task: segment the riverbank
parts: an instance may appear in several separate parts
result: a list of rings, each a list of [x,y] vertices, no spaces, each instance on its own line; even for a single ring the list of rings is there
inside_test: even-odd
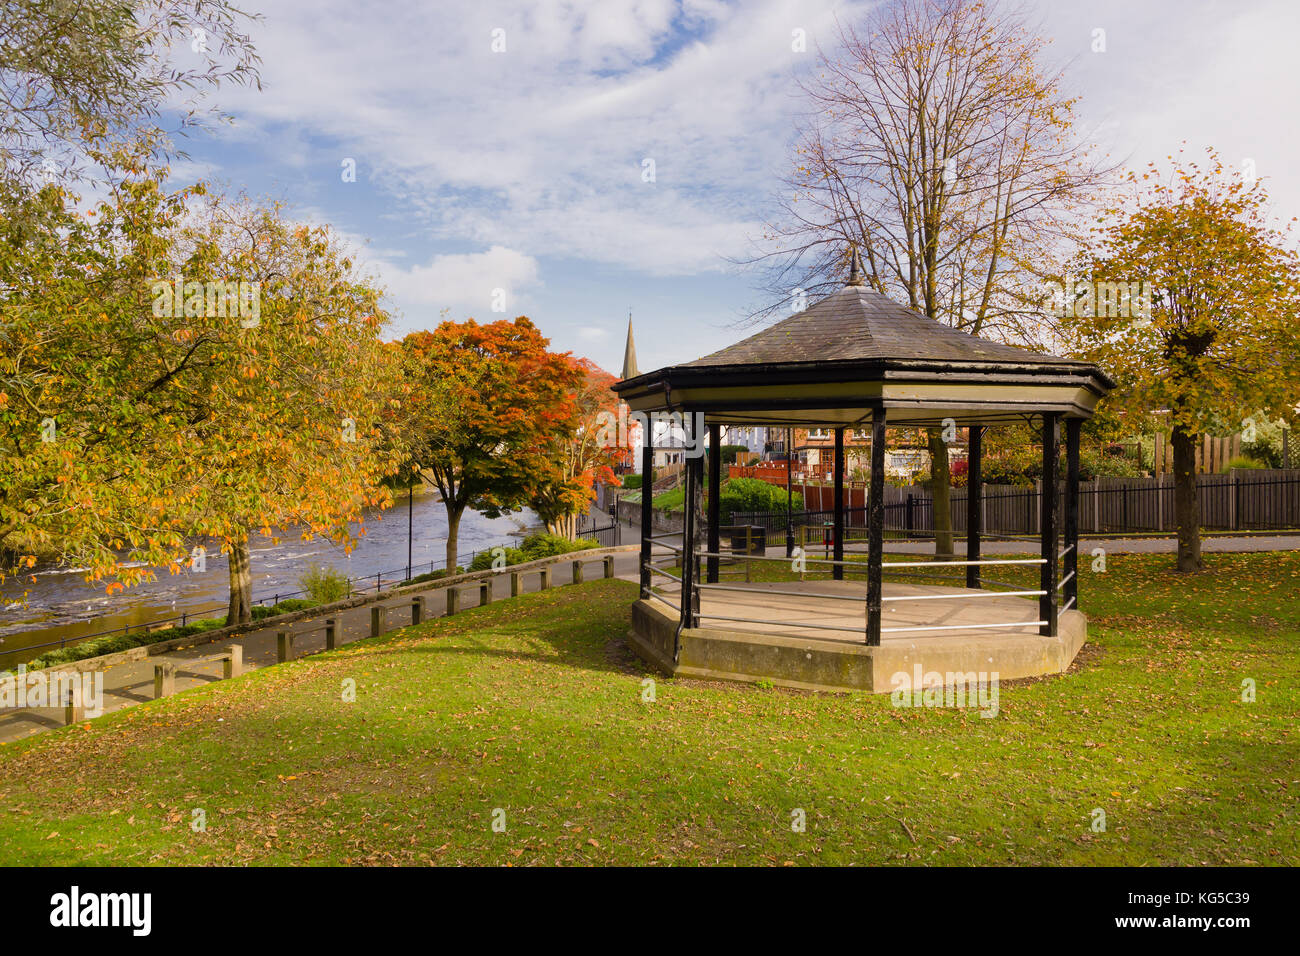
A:
[[[336,621],[335,639],[340,646],[371,635],[371,608],[377,605],[390,606],[391,627],[410,620],[409,599],[416,594],[425,597],[424,615],[431,617],[445,616],[448,606],[446,592],[449,586],[463,587],[460,611],[480,600],[480,585],[487,582],[491,602],[512,598],[511,573],[488,570],[461,574],[420,585],[403,585],[378,594],[361,595],[322,607],[293,611],[261,623],[213,629],[202,633],[54,668],[58,672],[102,674],[102,713],[107,714],[153,699],[154,666],[167,661],[176,667],[175,690],[185,690],[220,678],[222,663],[204,659],[234,642],[241,647],[245,669],[257,669],[278,663],[278,635],[282,630],[294,634],[295,656],[319,652],[325,645],[324,623],[326,615]],[[640,557],[635,545],[618,548],[595,549],[545,558],[509,569],[520,572],[519,593],[530,593],[569,583],[568,568],[576,559],[597,574],[606,555],[613,556],[613,575],[635,581]],[[64,725],[64,710],[58,706],[0,710],[0,745]],[[545,587],[537,570],[552,567],[552,577]]]
[[[138,631],[147,627],[224,615],[228,600],[228,568],[225,556],[215,551],[206,555],[203,570],[186,568],[180,575],[161,570],[155,579],[111,596],[105,593],[104,585],[87,583],[77,569],[47,568],[0,586],[0,668],[13,666],[41,652],[41,645],[58,646],[109,634]],[[404,496],[390,510],[368,512],[355,528],[361,535],[352,551],[319,537],[305,541],[291,528],[276,539],[258,534],[250,538],[254,601],[272,605],[297,594],[301,575],[312,562],[333,569],[362,586],[407,578],[408,534],[412,576],[444,567],[447,517],[440,497],[431,490],[415,495],[411,514]],[[529,511],[493,521],[471,511],[464,516],[460,529],[461,564],[467,564],[476,550],[510,544],[540,524]]]

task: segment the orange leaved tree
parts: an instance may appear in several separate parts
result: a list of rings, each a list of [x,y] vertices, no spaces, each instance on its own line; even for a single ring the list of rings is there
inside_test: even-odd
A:
[[[467,507],[494,518],[526,506],[551,474],[564,442],[576,426],[576,393],[581,375],[566,355],[548,351],[549,342],[527,317],[488,323],[443,321],[434,331],[413,332],[403,340],[411,399],[405,417],[408,442],[414,462],[439,490],[447,510],[446,568],[453,571],[457,565],[459,524]]]
[[[598,481],[618,483],[612,468],[618,448],[605,446],[604,440],[608,422],[616,418],[618,411],[618,400],[610,388],[617,380],[588,359],[569,357],[568,361],[580,378],[575,398],[576,417],[573,430],[560,444],[558,457],[552,462],[552,471],[533,497],[531,507],[546,523],[548,530],[571,540],[576,539],[578,518],[594,499],[594,484]]]

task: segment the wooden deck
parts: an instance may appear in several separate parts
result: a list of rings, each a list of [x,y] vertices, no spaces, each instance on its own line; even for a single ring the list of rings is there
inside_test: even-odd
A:
[[[701,589],[701,626],[859,643],[865,642],[866,618],[866,586],[864,581],[817,581],[743,584],[750,592]],[[882,644],[973,637],[1016,637],[1038,634],[1038,597],[992,596],[997,592],[942,586],[884,583]],[[725,620],[721,618],[746,618],[750,621]],[[831,630],[830,626],[853,630]]]

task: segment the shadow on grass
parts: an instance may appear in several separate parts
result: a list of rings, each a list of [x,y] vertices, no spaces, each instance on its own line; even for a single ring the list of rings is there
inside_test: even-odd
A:
[[[408,627],[352,643],[337,652],[350,658],[392,654],[396,643],[409,644],[399,650],[423,654],[535,661],[623,675],[649,673],[625,644],[625,635],[631,625],[631,606],[637,597],[637,586],[629,582],[603,579],[578,585],[567,585],[457,612],[452,618],[440,617],[414,628]]]

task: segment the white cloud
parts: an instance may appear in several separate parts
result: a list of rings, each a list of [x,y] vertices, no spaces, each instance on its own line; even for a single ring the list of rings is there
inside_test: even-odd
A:
[[[380,258],[362,257],[375,272],[388,293],[389,302],[399,302],[407,309],[426,307],[424,315],[407,317],[418,320],[415,325],[429,325],[442,308],[451,308],[453,318],[474,317],[482,321],[513,317],[525,311],[529,293],[540,286],[539,268],[536,258],[502,246],[493,246],[483,253],[437,255],[427,264],[405,268]],[[493,310],[496,304],[503,306],[500,310]]]
[[[855,20],[872,0],[680,0],[542,0],[525,6],[503,0],[418,5],[396,0],[265,0],[255,39],[263,59],[263,91],[224,88],[220,104],[240,118],[225,134],[231,146],[254,142],[283,159],[279,174],[306,168],[328,169],[335,180],[340,157],[354,157],[364,181],[378,191],[379,243],[387,250],[409,245],[422,264],[391,250],[365,255],[412,318],[425,307],[487,316],[489,289],[509,287],[516,299],[506,312],[531,311],[529,296],[541,303],[539,261],[571,260],[624,277],[700,276],[726,267],[724,256],[744,256],[788,164],[794,121],[801,107],[792,77],[815,62],[817,44],[831,41],[835,19]],[[1207,0],[1095,0],[1087,5],[1044,0],[1031,5],[1080,99],[1079,117],[1099,130],[1114,159],[1141,163],[1175,151],[1180,141],[1215,144],[1231,165],[1252,157],[1286,217],[1300,212],[1300,180],[1289,163],[1300,143],[1300,128],[1286,120],[1298,91],[1287,44],[1300,26],[1295,0],[1228,5]],[[337,224],[349,207],[317,191],[306,198]],[[698,324],[691,308],[674,305],[670,341]],[[570,330],[599,321],[598,313],[567,309]],[[1108,52],[1092,54],[1092,30],[1107,29]],[[491,52],[492,29],[506,30],[507,53]],[[468,256],[426,258],[429,249],[479,250]],[[806,31],[808,53],[791,51],[791,31]],[[655,159],[656,182],[643,183],[641,162]],[[634,300],[619,288],[616,312]]]
[[[1067,78],[1080,96],[1079,115],[1093,126],[1114,160],[1142,169],[1149,160],[1164,166],[1186,140],[1186,158],[1199,161],[1206,146],[1214,147],[1227,167],[1238,171],[1246,158],[1254,160],[1259,176],[1267,177],[1276,212],[1286,218],[1300,214],[1300,182],[1292,160],[1300,148],[1300,128],[1290,120],[1300,87],[1291,64],[1293,38],[1300,29],[1300,6],[1292,0],[1255,0],[1251,3],[1226,5],[1208,0],[1167,0],[1163,3],[1134,4],[1129,0],[1096,0],[1086,5],[1050,5],[1043,26],[1055,39],[1054,50],[1067,64]],[[1107,51],[1093,54],[1090,47],[1093,28],[1106,27]]]
[[[662,0],[621,3],[544,0],[525,9],[502,1],[433,10],[401,4],[286,0],[270,4],[256,38],[263,58],[263,92],[232,90],[227,105],[244,120],[238,136],[287,124],[308,129],[335,154],[352,156],[420,220],[432,238],[633,267],[654,274],[688,274],[717,269],[760,229],[755,203],[788,160],[790,75],[813,57],[790,50],[791,29],[802,27],[812,43],[829,28],[834,0],[761,0],[738,7],[694,0],[683,5]],[[641,182],[641,160],[655,158],[657,182]],[[506,53],[490,51],[494,28],[506,30]]]

